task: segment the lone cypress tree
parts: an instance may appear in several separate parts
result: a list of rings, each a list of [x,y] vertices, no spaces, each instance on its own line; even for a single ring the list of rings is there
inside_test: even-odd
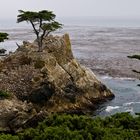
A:
[[[56,16],[52,11],[44,10],[37,12],[27,11],[19,10],[20,14],[17,17],[17,22],[19,23],[25,21],[31,24],[33,28],[34,32],[36,35],[39,48],[39,51],[42,51],[42,45],[43,39],[44,37],[49,35],[51,32],[55,31],[63,26],[61,25],[63,24],[58,23],[60,22],[55,21],[55,18]]]

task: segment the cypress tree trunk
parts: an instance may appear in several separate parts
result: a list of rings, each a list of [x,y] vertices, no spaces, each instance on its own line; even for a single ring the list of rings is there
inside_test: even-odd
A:
[[[42,39],[40,38],[37,39],[38,45],[38,51],[41,52],[42,50]]]

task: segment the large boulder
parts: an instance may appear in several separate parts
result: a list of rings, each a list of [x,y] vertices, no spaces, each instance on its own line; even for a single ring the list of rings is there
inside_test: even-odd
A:
[[[74,57],[71,48],[71,44],[68,33],[61,37],[57,36],[50,36],[45,38],[43,42],[43,52],[37,52],[37,48],[36,43],[24,43],[21,48],[18,48],[16,52],[12,53],[3,60],[3,66],[0,73],[0,89],[8,91],[13,97],[10,101],[4,100],[6,101],[0,100],[0,104],[3,102],[10,102],[9,105],[12,104],[11,109],[8,110],[7,114],[9,113],[8,118],[1,114],[0,127],[9,127],[15,131],[19,131],[28,124],[33,124],[32,121],[36,120],[43,114],[44,119],[44,114],[48,114],[56,112],[83,113],[88,113],[93,112],[96,106],[100,101],[103,101],[114,98],[114,94],[102,83],[98,80],[94,74],[90,69],[80,65],[78,61]],[[5,117],[7,120],[3,121]],[[20,105],[22,107],[16,107]],[[30,108],[27,106],[30,104]],[[29,111],[33,109],[35,111]],[[16,113],[15,112],[15,107],[16,109]],[[20,116],[16,114],[18,113]]]

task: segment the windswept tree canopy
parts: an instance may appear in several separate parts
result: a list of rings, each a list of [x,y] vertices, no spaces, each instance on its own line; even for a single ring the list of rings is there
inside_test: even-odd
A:
[[[55,18],[56,16],[52,11],[44,10],[37,12],[27,11],[19,10],[20,14],[17,17],[17,22],[19,23],[25,21],[29,23],[31,23],[32,26],[35,33],[37,37],[37,38],[39,49],[40,51],[42,48],[42,42],[44,37],[49,35],[49,33],[50,33],[57,30],[58,29],[62,27],[62,24],[58,23],[60,22],[55,21]]]
[[[27,11],[19,10],[20,14],[18,16],[17,22],[19,23],[20,22],[27,21],[28,22],[32,22],[30,21],[35,22],[50,21],[55,19],[56,15],[52,13],[54,12],[50,11],[44,10],[37,12]]]
[[[0,42],[2,42],[6,39],[8,39],[8,35],[9,34],[0,32]]]

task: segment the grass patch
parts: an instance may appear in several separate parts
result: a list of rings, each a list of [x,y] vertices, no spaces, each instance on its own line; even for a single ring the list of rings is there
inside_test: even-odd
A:
[[[7,99],[11,97],[10,93],[6,92],[7,91],[0,90],[0,99]]]

